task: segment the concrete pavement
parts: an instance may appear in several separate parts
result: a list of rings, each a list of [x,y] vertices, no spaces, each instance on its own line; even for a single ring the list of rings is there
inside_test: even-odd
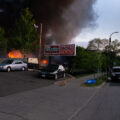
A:
[[[69,82],[64,86],[53,85],[46,87],[29,91],[4,97],[0,97],[0,120],[72,120],[73,117],[77,115],[77,113],[81,111],[92,99],[96,94],[99,89],[100,88],[95,88],[81,87],[81,84],[86,80],[94,77],[90,75],[89,76],[80,78],[81,79],[76,79]]]

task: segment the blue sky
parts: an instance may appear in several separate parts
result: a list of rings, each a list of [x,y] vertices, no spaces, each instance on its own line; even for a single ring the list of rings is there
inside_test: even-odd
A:
[[[97,0],[96,4],[94,5],[94,9],[96,13],[98,16],[97,20],[96,21],[96,26],[93,28],[91,28],[83,29],[82,33],[81,33],[75,38],[75,42],[80,45],[82,46],[86,46],[88,42],[89,41],[95,38],[101,38],[101,39],[105,38],[109,38],[110,34],[113,32],[114,32],[118,31],[119,33],[115,34],[112,36],[112,40],[116,39],[120,40],[120,4],[120,0]]]

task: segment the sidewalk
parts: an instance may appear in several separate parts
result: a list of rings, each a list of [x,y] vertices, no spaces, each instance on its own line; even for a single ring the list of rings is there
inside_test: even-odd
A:
[[[9,96],[1,98],[0,99],[0,120],[72,120],[72,118],[86,106],[92,99],[95,96],[96,92],[100,89],[96,88],[91,88],[83,87],[79,86],[86,80],[93,77],[93,75],[88,75],[90,76],[83,77],[79,79],[71,80],[73,81],[69,82],[64,86],[52,85],[48,87],[37,89],[30,91],[22,93],[16,94]]]

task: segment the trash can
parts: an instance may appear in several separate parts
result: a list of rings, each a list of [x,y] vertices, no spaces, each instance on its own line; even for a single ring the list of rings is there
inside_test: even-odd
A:
[[[85,83],[88,84],[95,84],[96,82],[96,80],[94,79],[88,79],[88,81],[87,79]]]

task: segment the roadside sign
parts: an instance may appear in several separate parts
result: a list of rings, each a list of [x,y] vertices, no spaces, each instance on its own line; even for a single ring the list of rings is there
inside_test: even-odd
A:
[[[76,54],[76,48],[75,44],[68,44],[66,45],[47,45],[45,46],[44,55],[47,56],[75,56]]]
[[[50,56],[53,55],[51,56],[58,55],[59,55],[59,46],[57,45],[53,45],[49,46],[51,45],[46,45],[45,48],[44,53],[46,56]]]

